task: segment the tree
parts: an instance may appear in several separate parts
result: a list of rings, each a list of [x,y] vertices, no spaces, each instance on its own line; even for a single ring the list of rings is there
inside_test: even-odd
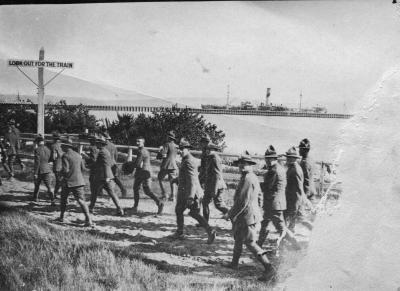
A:
[[[216,125],[206,121],[203,116],[199,114],[191,113],[187,110],[180,110],[173,108],[158,112],[154,112],[150,117],[142,113],[136,117],[132,114],[118,114],[116,121],[111,122],[108,130],[112,138],[119,144],[133,144],[138,136],[143,136],[146,141],[146,145],[152,147],[157,147],[165,142],[166,133],[171,130],[175,130],[178,142],[181,137],[185,137],[196,149],[200,149],[200,139],[204,134],[208,134],[212,142],[225,149],[225,141],[224,143],[225,133],[217,129]]]

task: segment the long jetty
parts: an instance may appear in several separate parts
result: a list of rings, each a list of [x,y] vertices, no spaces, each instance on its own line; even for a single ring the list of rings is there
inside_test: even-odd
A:
[[[265,116],[295,117],[320,118],[350,119],[353,115],[349,114],[325,113],[306,112],[286,111],[253,110],[225,109],[208,109],[185,107],[173,107],[151,106],[130,106],[108,105],[94,105],[82,104],[88,109],[92,111],[108,111],[131,112],[160,112],[170,110],[172,109],[176,111],[186,111],[191,113],[206,114],[231,115],[242,115]],[[0,103],[0,106],[6,106],[12,108],[23,106],[24,108],[36,110],[38,104],[26,103]],[[76,107],[80,105],[68,105],[50,104],[46,104],[45,109],[68,107]]]

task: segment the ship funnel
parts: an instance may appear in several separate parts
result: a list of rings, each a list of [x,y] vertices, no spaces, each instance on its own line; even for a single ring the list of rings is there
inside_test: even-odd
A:
[[[266,106],[269,106],[270,105],[269,100],[270,96],[270,92],[271,88],[267,88],[266,97]]]

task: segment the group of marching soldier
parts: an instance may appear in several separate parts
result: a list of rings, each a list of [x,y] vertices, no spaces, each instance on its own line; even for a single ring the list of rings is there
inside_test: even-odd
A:
[[[134,179],[133,191],[134,197],[133,213],[137,213],[139,204],[139,190],[142,185],[144,193],[154,201],[158,209],[156,214],[162,214],[165,200],[176,201],[175,209],[178,228],[172,238],[177,239],[184,239],[184,212],[189,208],[189,215],[198,221],[198,225],[207,231],[209,245],[216,239],[216,231],[209,223],[210,212],[209,204],[213,201],[216,208],[223,214],[222,219],[231,220],[233,228],[234,246],[232,262],[225,266],[237,269],[244,243],[266,269],[261,280],[268,280],[274,275],[274,269],[262,247],[268,235],[268,226],[271,221],[279,234],[276,246],[285,238],[298,250],[300,246],[294,235],[295,224],[298,220],[311,229],[312,225],[301,214],[302,205],[313,206],[309,199],[315,192],[313,181],[312,163],[309,157],[310,143],[308,139],[302,140],[298,146],[299,154],[294,146],[285,153],[287,170],[284,168],[274,147],[270,144],[265,153],[266,170],[262,184],[253,171],[254,159],[248,155],[242,155],[234,164],[238,166],[240,171],[240,180],[233,198],[233,206],[229,209],[223,201],[223,192],[227,187],[223,179],[222,161],[218,153],[221,149],[206,136],[201,138],[202,155],[200,167],[190,151],[192,145],[183,137],[177,145],[175,133],[171,131],[166,134],[167,141],[160,149],[158,156],[161,160],[160,171],[158,175],[161,191],[161,197],[152,192],[150,153],[144,146],[145,142],[144,137],[138,137],[136,141],[138,149],[137,157],[133,163]],[[61,189],[60,216],[57,220],[63,221],[69,194],[72,193],[79,204],[85,216],[85,226],[93,226],[91,216],[94,212],[97,197],[103,189],[110,196],[117,210],[116,215],[125,216],[124,211],[114,190],[114,182],[121,188],[122,197],[126,197],[126,190],[118,177],[117,150],[108,134],[89,136],[90,146],[87,152],[80,154],[75,151],[73,143],[70,139],[62,140],[59,134],[55,132],[51,148],[45,146],[43,136],[38,136],[35,141],[37,145],[34,151],[34,177],[35,185],[32,200],[37,201],[41,181],[45,184],[52,205],[55,205],[54,200]],[[84,169],[89,169],[89,179],[91,196],[89,206],[85,204],[84,191],[85,181],[82,173]],[[19,148],[19,137],[13,139],[6,135],[7,143],[13,147]],[[170,193],[167,195],[162,181],[167,175],[170,185]],[[56,181],[53,193],[50,187],[50,177],[53,171]],[[176,159],[178,154],[182,157],[179,170]],[[9,163],[2,162],[5,167],[13,163],[12,157]],[[51,170],[49,162],[54,163]],[[257,228],[261,223],[261,229]]]

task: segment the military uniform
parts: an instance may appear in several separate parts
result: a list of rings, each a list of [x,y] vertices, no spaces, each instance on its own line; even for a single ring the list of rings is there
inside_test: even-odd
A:
[[[99,192],[104,188],[113,201],[116,207],[117,207],[117,211],[120,216],[124,214],[123,210],[120,205],[118,197],[115,194],[113,187],[114,187],[113,182],[114,176],[111,169],[112,163],[112,159],[110,154],[108,150],[104,147],[105,143],[102,144],[104,145],[100,147],[96,161],[94,166],[96,170],[96,179],[95,177],[96,185],[96,189],[94,193],[91,197],[91,201],[89,209],[92,212],[94,208],[97,198]]]
[[[137,159],[136,157],[135,165],[136,171],[134,177],[134,183],[133,187],[134,195],[134,209],[137,210],[138,205],[140,197],[139,192],[141,184],[145,194],[155,201],[159,209],[158,213],[160,214],[162,211],[163,204],[150,189],[151,179],[151,174],[150,155],[149,151],[143,147],[138,149]]]
[[[54,195],[52,191],[50,186],[51,180],[51,171],[50,167],[49,162],[51,158],[51,151],[43,144],[39,144],[37,148],[35,149],[34,154],[34,174],[36,177],[34,185],[33,200],[37,201],[38,199],[39,190],[41,182],[43,181],[47,189],[47,192],[50,197],[52,204],[54,204]]]
[[[62,156],[64,153],[61,147],[61,143],[60,140],[56,140],[51,146],[51,150],[53,165],[53,172],[55,176],[55,184],[54,193],[55,197],[56,195],[61,188],[61,182],[62,160]]]
[[[89,168],[89,177],[90,189],[91,197],[97,195],[96,190],[97,192],[96,175],[96,162],[99,150],[98,149],[95,145],[91,145],[89,148],[86,160],[87,167]]]
[[[263,192],[264,196],[263,203],[263,208],[264,212],[258,243],[261,247],[268,235],[267,227],[271,221],[273,223],[279,235],[277,242],[277,247],[284,237],[288,238],[292,243],[297,244],[293,233],[287,229],[284,217],[284,213],[287,204],[285,192],[287,182],[285,169],[278,163],[272,165],[268,168],[268,172],[264,175]]]
[[[122,183],[119,178],[119,171],[117,163],[118,157],[118,151],[116,147],[111,141],[107,140],[107,143],[105,147],[110,153],[112,161],[111,169],[114,176],[114,181],[120,189],[122,197],[126,197],[127,193],[127,191],[123,184]],[[108,134],[107,137],[108,138],[109,138]]]
[[[227,188],[223,178],[222,171],[222,164],[220,156],[215,152],[211,152],[207,157],[206,165],[204,189],[203,210],[203,215],[208,222],[210,213],[209,206],[210,203],[213,199],[215,207],[224,214],[229,210],[222,199],[223,191]]]
[[[17,157],[19,149],[20,149],[20,132],[16,127],[12,125],[13,126],[9,126],[8,132],[5,135],[4,139],[7,146],[6,151],[6,158],[8,166],[7,171],[8,169],[9,177],[13,178],[15,173],[14,170],[14,163]]]
[[[85,168],[81,156],[71,148],[69,148],[62,157],[62,164],[63,190],[61,196],[61,206],[60,204],[61,211],[60,216],[60,220],[63,220],[64,214],[66,210],[67,203],[69,194],[72,193],[79,204],[85,216],[85,221],[87,226],[90,226],[92,224],[88,208],[85,202],[84,195],[84,187],[85,183],[84,178],[82,172]]]
[[[286,197],[287,203],[286,218],[288,225],[289,230],[293,231],[295,227],[296,219],[298,215],[298,212],[302,202],[302,196],[304,195],[303,184],[304,177],[303,172],[300,166],[297,162],[292,163],[288,165],[286,176],[287,176]]]
[[[244,244],[260,262],[264,266],[267,276],[269,276],[273,269],[266,255],[266,253],[256,242],[258,237],[257,228],[261,220],[261,211],[262,197],[259,180],[255,174],[251,171],[246,171],[244,168],[241,172],[241,177],[238,186],[234,195],[234,204],[227,214],[231,220],[234,239],[235,240],[232,261],[229,267],[233,268],[237,268]],[[246,162],[250,164],[255,164],[250,157],[242,158],[237,161],[240,162]],[[263,280],[268,280],[269,277],[264,277]]]
[[[209,238],[208,243],[212,243],[215,238],[215,232],[208,224],[204,217],[200,215],[200,207],[203,194],[199,181],[198,172],[198,164],[193,156],[189,152],[186,156],[182,157],[182,161],[178,179],[179,178],[177,198],[177,203],[175,209],[177,220],[177,235],[183,235],[184,221],[184,212],[187,208],[190,210],[189,214],[192,218],[196,219],[201,226],[207,231]]]
[[[176,162],[177,146],[173,140],[171,140],[163,145],[160,153],[162,157],[162,161],[160,166],[160,170],[158,176],[159,183],[162,195],[165,199],[165,190],[162,181],[166,175],[170,183],[171,191],[170,200],[173,200],[174,190],[174,186],[177,182],[177,172],[178,168]]]
[[[314,174],[314,170],[313,165],[314,163],[311,158],[307,155],[307,156],[302,158],[300,165],[302,169],[304,177],[303,187],[304,193],[307,197],[308,198],[310,198],[314,196],[316,192],[315,186],[313,178]]]

